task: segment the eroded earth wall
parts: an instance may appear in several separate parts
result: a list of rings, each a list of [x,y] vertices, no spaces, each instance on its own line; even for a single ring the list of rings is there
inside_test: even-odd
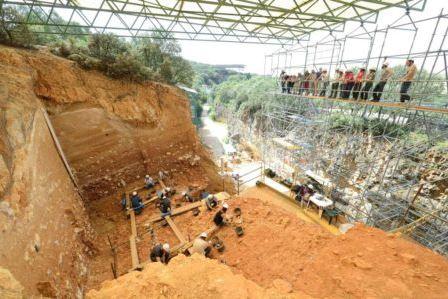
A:
[[[0,191],[0,267],[8,269],[19,283],[23,286],[25,295],[63,296],[67,295],[73,297],[84,292],[83,288],[88,274],[88,255],[95,253],[91,241],[91,233],[82,200],[76,191],[58,154],[42,114],[40,101],[33,92],[35,73],[26,63],[24,59],[8,49],[0,47],[0,174],[1,180]]]

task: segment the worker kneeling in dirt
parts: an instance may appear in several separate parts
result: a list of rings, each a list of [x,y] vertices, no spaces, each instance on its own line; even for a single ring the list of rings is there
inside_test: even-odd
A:
[[[127,206],[127,200],[126,193],[122,193],[122,197],[121,198],[120,203],[122,210],[126,210]]]
[[[171,214],[171,201],[169,197],[165,195],[162,199],[160,203],[160,209],[162,216],[163,217],[167,216]]]
[[[152,189],[150,188],[154,187],[155,183],[153,179],[148,175],[146,175],[144,180],[145,188],[148,189]]]
[[[187,192],[185,191],[182,192],[182,197],[186,202],[190,202],[190,203],[195,201],[193,197]]]
[[[218,202],[215,196],[211,194],[209,194],[206,199],[206,205],[209,210],[210,210],[217,206],[218,204]]]
[[[221,210],[218,211],[215,215],[213,219],[213,222],[218,226],[222,226],[226,224],[227,223],[226,218],[226,213],[229,207],[227,203],[224,203]]]
[[[161,262],[167,265],[170,258],[170,247],[168,243],[163,244],[163,245],[159,243],[154,246],[151,251],[150,256],[150,260],[153,262]]]
[[[135,190],[132,194],[131,201],[132,207],[136,214],[140,214],[142,211],[144,207],[144,206],[140,197]]]
[[[202,232],[199,237],[194,240],[192,247],[191,254],[196,253],[203,255],[207,257],[208,257],[212,249],[210,242],[206,241],[207,237],[208,236],[206,232]]]

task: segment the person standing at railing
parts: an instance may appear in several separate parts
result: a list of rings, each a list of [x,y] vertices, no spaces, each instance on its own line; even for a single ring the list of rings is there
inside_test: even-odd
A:
[[[301,73],[298,73],[297,77],[296,75],[296,79],[294,83],[293,90],[293,94],[299,94],[301,89],[302,79],[303,81],[303,75]]]
[[[389,63],[388,62],[384,62],[382,66],[382,71],[381,75],[380,80],[376,85],[373,91],[373,98],[372,102],[379,102],[385,86],[394,73],[392,69],[392,68],[389,67]]]
[[[340,70],[340,76],[338,81],[339,81],[338,91],[339,93],[339,97],[337,94],[336,98],[342,98],[343,94],[344,86],[344,73],[346,73],[342,70]]]
[[[362,85],[364,80],[365,74],[365,68],[361,68],[358,72],[355,79],[355,83],[353,89],[353,98],[354,100],[358,100],[358,99]]]
[[[314,96],[316,92],[317,79],[317,75],[315,71],[313,69],[309,77],[309,89],[308,94],[312,94],[310,95]]]
[[[336,98],[337,96],[340,80],[340,79],[342,76],[342,71],[341,73],[339,69],[336,69],[335,74],[333,79],[333,83],[331,85],[331,89],[330,98]]]
[[[287,76],[285,71],[283,70],[282,70],[280,75],[279,77],[282,90],[282,93],[286,93],[286,84]]]
[[[287,77],[287,81],[286,83],[287,89],[287,93],[290,94],[291,94],[294,84],[295,80],[296,80],[296,76],[292,75],[291,75]]]
[[[409,88],[410,88],[415,76],[417,72],[417,68],[414,63],[414,59],[408,59],[406,62],[406,67],[407,67],[406,71],[406,75],[402,78],[399,80],[403,83],[401,84],[400,97],[400,102],[410,101],[411,100],[409,95],[408,94]]]
[[[351,92],[355,83],[355,80],[354,75],[352,71],[347,70],[344,75],[344,81],[342,90],[341,95],[342,93],[341,98],[345,99],[349,99],[350,95]]]
[[[320,84],[319,88],[320,92],[319,96],[324,97],[326,96],[326,92],[329,82],[329,80],[327,70],[324,69],[321,74],[320,79]]]
[[[321,82],[322,68],[318,68],[320,69],[316,72],[316,76],[314,90],[314,94],[312,95],[317,96],[319,91],[319,86]]]
[[[376,73],[376,69],[370,69],[368,74],[367,75],[365,80],[365,84],[361,92],[361,94],[360,96],[362,100],[367,100],[368,98],[369,91],[370,91],[373,85],[373,83],[375,79]]]
[[[307,69],[304,73],[303,89],[303,93],[304,91],[305,95],[307,95],[309,94],[310,82],[310,77],[311,75]]]

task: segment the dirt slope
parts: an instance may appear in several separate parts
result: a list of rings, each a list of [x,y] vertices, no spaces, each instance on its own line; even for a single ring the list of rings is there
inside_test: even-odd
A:
[[[217,236],[224,241],[225,250],[222,254],[214,250],[211,257],[227,266],[224,274],[219,273],[226,282],[228,269],[266,289],[274,288],[291,291],[315,298],[446,298],[448,262],[445,258],[419,245],[395,236],[390,236],[379,230],[359,225],[344,235],[335,236],[317,224],[299,220],[296,215],[279,207],[255,198],[237,198],[229,200],[230,208],[241,207],[245,234],[241,237],[237,236],[232,227],[224,227],[217,232]],[[218,297],[229,298],[222,293],[208,293],[209,280],[217,276],[215,266],[211,267],[208,260],[202,261],[190,261],[183,258],[179,261],[175,258],[173,268],[152,264],[143,274],[137,273],[126,275],[115,282],[107,282],[99,292],[91,291],[90,295],[95,298],[104,298],[112,294],[122,295],[123,290],[136,297],[173,297],[190,298],[189,294],[198,298]],[[203,211],[195,218],[189,213],[174,217],[175,223],[186,236],[191,237],[210,227],[214,212]],[[162,226],[156,229],[158,242],[168,242],[173,245],[179,242],[168,226]],[[144,249],[139,256],[146,260],[151,246],[150,240],[144,236],[139,247]],[[235,298],[247,298],[246,293],[237,293]],[[191,288],[198,288],[198,293],[190,293]],[[195,283],[203,283],[204,287],[198,287]],[[135,285],[136,289],[130,288],[128,284]],[[169,271],[176,271],[176,277]],[[167,289],[162,289],[164,284],[168,285]],[[229,282],[229,287],[233,289],[233,284]]]
[[[34,93],[35,73],[14,50],[0,47],[0,177],[2,182],[0,189],[0,266],[8,269],[19,283],[24,286],[24,295],[69,296],[83,293],[88,273],[88,257],[93,253],[91,245],[91,232],[84,206],[69,177],[58,155],[40,109],[42,105]]]
[[[87,294],[87,298],[193,298],[195,299],[204,298],[309,298],[308,296],[285,292],[281,289],[265,289],[240,275],[235,275],[227,266],[220,264],[215,260],[207,259],[199,255],[195,255],[189,258],[181,255],[171,260],[168,266],[158,263],[152,263],[141,272],[133,272],[125,275],[113,281],[108,281],[103,283],[101,290],[97,291],[93,290]]]
[[[290,283],[295,290],[300,290],[311,296],[319,298],[446,298],[448,279],[448,260],[426,248],[396,236],[391,236],[380,230],[359,225],[344,235],[334,236],[317,224],[304,222],[288,211],[253,198],[238,198],[230,202],[232,207],[240,207],[243,212],[245,235],[239,239],[232,229],[228,227],[218,233],[226,245],[226,251],[219,257],[246,277],[265,287],[271,287],[274,279],[279,278]]]

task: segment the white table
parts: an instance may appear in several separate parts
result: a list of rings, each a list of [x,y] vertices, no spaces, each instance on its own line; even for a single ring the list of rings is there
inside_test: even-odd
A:
[[[318,207],[319,211],[319,217],[322,217],[323,210],[328,207],[332,205],[333,205],[333,201],[320,194],[316,193],[309,198],[308,206],[310,201],[311,202],[312,202]]]

